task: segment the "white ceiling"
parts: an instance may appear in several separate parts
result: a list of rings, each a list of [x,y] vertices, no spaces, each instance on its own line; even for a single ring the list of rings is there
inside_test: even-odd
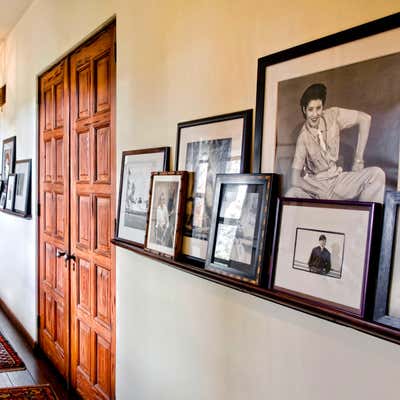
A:
[[[0,40],[1,42],[18,21],[32,2],[34,0],[0,0]]]

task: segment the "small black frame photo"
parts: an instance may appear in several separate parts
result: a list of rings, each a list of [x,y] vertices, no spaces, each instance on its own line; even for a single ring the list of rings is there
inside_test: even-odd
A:
[[[273,236],[273,228],[276,203],[277,177],[273,174],[219,174],[216,179],[211,226],[205,268],[214,272],[257,285],[261,284],[266,281],[266,274],[269,268],[264,268],[264,264],[268,264]]]

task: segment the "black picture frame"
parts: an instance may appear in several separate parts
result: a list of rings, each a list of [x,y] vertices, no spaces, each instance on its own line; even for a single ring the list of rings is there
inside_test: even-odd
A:
[[[5,208],[6,210],[11,212],[14,211],[15,193],[16,181],[17,177],[16,174],[10,174],[9,173],[8,178]]]
[[[312,307],[329,314],[344,314],[363,319],[369,317],[373,307],[374,297],[374,288],[376,280],[376,266],[379,255],[381,219],[382,215],[382,205],[370,202],[339,201],[289,198],[280,198],[278,202],[278,209],[275,228],[272,260],[270,264],[269,287],[272,291],[294,303],[304,306]],[[308,274],[293,268],[296,254],[295,232],[299,221],[298,216],[303,214],[303,222],[310,227],[318,227],[318,237],[323,232],[346,232],[347,238],[347,249],[342,256],[347,258],[347,267],[342,275],[343,285],[339,286],[338,280],[327,276],[324,272],[312,273],[311,266]],[[367,213],[361,218],[355,219],[349,224],[349,215],[360,212]],[[358,297],[353,297],[340,302],[340,296],[344,297],[349,293]],[[294,225],[287,228],[281,226],[288,221]],[[357,249],[362,258],[360,262],[353,249]],[[286,207],[297,207],[289,214]],[[366,236],[362,238],[356,237],[361,231]],[[319,221],[317,211],[324,217]],[[338,227],[339,224],[341,229],[332,229],[332,225]],[[315,294],[322,290],[323,294],[319,296]],[[304,214],[302,208],[310,210]],[[360,230],[359,226],[365,226],[365,230]],[[279,268],[279,279],[277,284],[277,276]],[[313,281],[310,286],[310,276]],[[311,250],[315,244],[307,249]],[[329,217],[326,210],[330,212]],[[292,239],[294,244],[290,245]],[[354,264],[355,259],[358,264]]]
[[[161,155],[162,159],[160,167],[162,171],[168,171],[170,163],[170,147],[159,147],[155,148],[150,148],[125,151],[122,154],[121,168],[119,188],[118,213],[116,220],[116,227],[115,232],[116,236],[113,241],[122,243],[143,248],[144,246],[148,208],[143,213],[144,222],[143,237],[143,241],[129,239],[127,236],[132,233],[128,232],[121,232],[122,226],[121,220],[122,210],[122,198],[125,191],[124,182],[126,162],[128,158],[137,159],[139,160],[142,156],[149,156],[154,160],[157,154]],[[148,171],[148,183],[150,186],[151,178],[151,171]],[[137,234],[139,229],[135,229],[135,235]],[[149,189],[146,194],[148,196]]]
[[[241,111],[235,112],[178,123],[177,128],[176,156],[175,161],[175,170],[186,170],[189,172],[194,172],[188,165],[188,159],[183,155],[188,146],[195,143],[207,143],[221,141],[225,139],[232,140],[240,140],[240,145],[237,149],[234,145],[234,151],[239,150],[240,162],[234,173],[245,173],[250,172],[251,146],[252,136],[252,121],[253,109],[248,109]],[[202,238],[194,238],[185,234],[189,225],[193,230],[193,217],[196,205],[195,202],[197,195],[195,191],[195,187],[197,180],[195,172],[193,179],[189,181],[189,188],[187,208],[184,225],[183,242],[183,246],[181,258],[197,266],[203,267],[205,262],[208,236],[212,210],[212,205],[205,205],[202,206],[205,211],[201,214],[202,219],[207,217],[208,222],[202,225],[203,232],[201,234]],[[227,173],[225,163],[225,170],[213,172],[207,167],[205,188],[204,191],[204,205],[208,195],[209,200],[213,198],[211,181],[215,180],[217,173]],[[237,124],[241,123],[241,126],[234,129],[228,128],[230,124]],[[221,129],[215,133],[217,129],[225,127],[225,132]],[[190,241],[199,242],[193,246]],[[195,252],[189,249],[197,247]],[[234,138],[232,131],[237,132]],[[207,181],[211,186],[207,187]],[[186,149],[183,147],[186,142]],[[191,139],[187,138],[192,135]],[[203,213],[207,213],[206,217]]]
[[[3,140],[2,151],[2,169],[1,171],[2,179],[8,182],[8,175],[9,173],[14,173],[15,169],[16,155],[16,136],[14,136]],[[10,159],[9,164],[10,162],[8,174],[7,173],[6,175],[6,159],[5,155],[7,150],[6,147],[10,147],[11,149],[10,154],[11,161]]]
[[[349,44],[358,40],[363,39],[389,31],[400,27],[400,12],[395,14],[370,22],[321,38],[287,49],[262,57],[258,59],[256,107],[255,126],[253,166],[253,172],[259,172],[264,170],[263,166],[263,153],[262,155],[263,142],[268,135],[263,134],[267,124],[271,126],[271,118],[266,119],[266,111],[272,106],[272,102],[268,103],[266,90],[267,76],[267,72],[268,68],[275,68],[278,64],[297,59],[339,46]],[[267,149],[272,146],[266,145]]]
[[[15,174],[17,175],[16,182],[16,186],[14,204],[14,212],[24,217],[30,216],[31,212],[31,186],[32,164],[32,160],[30,159],[16,161],[15,170]],[[22,190],[21,200],[21,204],[19,205],[18,193],[19,187],[21,183],[21,174],[25,171],[26,175],[24,180],[23,178],[23,187],[19,189]]]
[[[267,282],[268,266],[271,250],[271,246],[273,237],[278,177],[274,174],[218,174],[216,179],[211,228],[207,250],[205,269],[256,285],[261,285]],[[223,202],[226,198],[228,187],[231,191],[235,187],[242,190],[243,186],[248,186],[245,197],[240,200],[240,213],[234,218],[230,215],[222,216]],[[232,227],[235,232],[235,236],[231,242],[229,258],[219,259],[215,251],[219,240],[223,242],[227,235],[222,233],[218,235],[218,229]],[[256,206],[251,216],[249,211],[242,212],[251,202],[249,196],[254,196]],[[248,227],[242,227],[242,218],[250,215],[250,217],[244,218],[248,223]],[[252,238],[247,237],[239,232],[247,229]],[[235,200],[230,203],[234,208],[236,214]],[[236,259],[232,259],[232,252],[236,253]],[[250,187],[254,191],[250,193],[247,192]]]
[[[396,246],[397,232],[399,228],[398,224],[400,201],[400,192],[386,192],[385,205],[383,223],[382,242],[380,252],[379,269],[375,294],[375,299],[373,315],[374,322],[400,330],[400,316],[390,315],[390,293],[394,286],[392,281],[394,268],[394,263],[396,251]]]

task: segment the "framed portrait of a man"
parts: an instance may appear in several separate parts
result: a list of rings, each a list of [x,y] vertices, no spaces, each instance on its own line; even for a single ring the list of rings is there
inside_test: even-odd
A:
[[[319,307],[327,311],[338,311],[363,318],[372,305],[372,298],[368,293],[376,277],[374,266],[378,259],[378,253],[374,243],[378,239],[376,227],[380,224],[381,205],[375,203],[308,199],[280,198],[279,219],[275,235],[274,255],[269,278],[271,289],[289,296],[293,300]]]
[[[114,240],[141,247],[143,248],[146,229],[146,223],[149,201],[149,197],[151,173],[155,171],[166,171],[169,167],[169,147],[162,147],[160,148],[154,148],[126,151],[122,152],[119,200],[116,233],[116,237]]]
[[[179,255],[181,249],[182,239],[182,231],[183,215],[187,190],[187,185],[188,173],[185,171],[178,171],[174,172],[153,172],[151,176],[149,203],[145,241],[145,250],[174,259]]]
[[[232,113],[178,123],[175,169],[193,172],[194,179],[189,180],[188,196],[184,224],[182,254],[192,262],[204,263],[206,256],[207,246],[211,223],[211,216],[213,207],[214,187],[217,174],[242,173],[249,172],[251,152],[252,118],[252,110],[247,110]]]
[[[386,190],[396,190],[399,184],[400,56],[400,13],[286,50],[259,59],[257,97],[255,145],[255,166],[266,172],[273,170],[283,175],[283,194],[288,197],[317,199],[362,201],[383,203]]]

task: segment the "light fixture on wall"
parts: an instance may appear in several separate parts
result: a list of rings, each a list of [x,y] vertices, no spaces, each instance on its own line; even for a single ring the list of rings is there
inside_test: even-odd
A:
[[[2,112],[2,108],[6,101],[6,85],[3,85],[0,89],[0,109]]]

